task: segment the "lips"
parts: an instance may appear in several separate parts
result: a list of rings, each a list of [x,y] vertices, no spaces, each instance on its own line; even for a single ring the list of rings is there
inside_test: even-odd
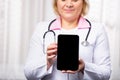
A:
[[[72,9],[65,9],[64,11],[68,13],[71,12],[75,11]]]

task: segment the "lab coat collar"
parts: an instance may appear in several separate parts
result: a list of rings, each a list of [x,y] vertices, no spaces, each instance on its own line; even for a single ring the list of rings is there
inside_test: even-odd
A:
[[[85,29],[90,27],[89,23],[87,22],[85,18],[81,17],[79,20],[79,22],[77,28],[80,29]],[[61,30],[61,21],[60,17],[58,17],[55,22],[53,22],[50,28],[50,30]]]

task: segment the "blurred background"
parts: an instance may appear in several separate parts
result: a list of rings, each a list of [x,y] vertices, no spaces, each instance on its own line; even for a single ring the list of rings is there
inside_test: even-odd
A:
[[[29,45],[29,41],[31,37],[31,35],[34,30],[36,24],[41,21],[49,21],[55,18],[56,17],[53,11],[52,6],[52,0],[0,0],[0,80],[26,80],[24,74],[23,69],[28,50]],[[120,0],[89,0],[90,4],[90,9],[88,14],[86,17],[90,20],[92,21],[104,23],[106,25],[105,27],[108,34],[110,45],[111,58],[112,66],[112,72],[111,79],[109,80],[120,80],[120,34],[120,9]]]

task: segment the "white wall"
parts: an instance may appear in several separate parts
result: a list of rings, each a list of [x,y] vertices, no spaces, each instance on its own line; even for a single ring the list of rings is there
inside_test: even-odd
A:
[[[52,0],[51,1],[49,0],[45,0],[45,3],[44,8],[45,8],[44,12],[45,16],[44,14],[44,19],[45,21],[49,21],[55,18],[56,16],[54,13],[52,5],[52,2],[53,4]]]

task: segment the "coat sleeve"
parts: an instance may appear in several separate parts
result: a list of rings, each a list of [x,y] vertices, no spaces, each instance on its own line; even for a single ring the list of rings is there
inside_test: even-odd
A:
[[[92,63],[86,62],[85,63],[85,71],[84,78],[86,78],[85,80],[88,78],[90,79],[88,80],[109,80],[111,73],[111,65],[110,56],[109,45],[107,35],[105,31],[104,27],[98,26],[96,30],[96,40],[94,48],[93,62]]]
[[[25,75],[28,80],[42,80],[40,79],[46,75],[50,74],[52,70],[52,66],[48,71],[47,68],[47,62],[46,55],[47,54],[43,53],[43,46],[42,39],[43,41],[42,34],[43,36],[42,31],[43,33],[44,29],[42,29],[42,27],[38,25],[35,30],[30,41],[30,46],[28,52],[27,59],[25,64],[24,71]]]

